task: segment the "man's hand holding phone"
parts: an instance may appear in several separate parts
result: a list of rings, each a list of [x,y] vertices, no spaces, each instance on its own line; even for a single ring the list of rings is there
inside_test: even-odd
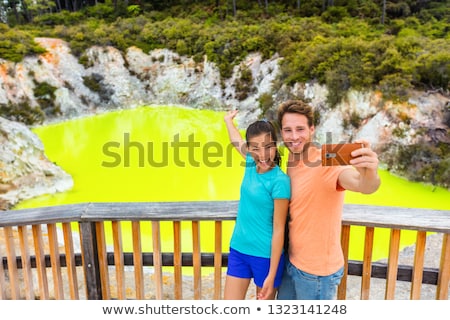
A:
[[[337,144],[322,144],[322,166],[331,166],[350,165],[350,160],[354,157],[351,155],[352,151],[365,147],[362,143],[341,143]]]

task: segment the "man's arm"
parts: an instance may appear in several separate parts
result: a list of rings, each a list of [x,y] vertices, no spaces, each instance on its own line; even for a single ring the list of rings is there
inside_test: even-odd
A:
[[[371,149],[369,141],[363,140],[358,140],[357,143],[362,143],[364,147],[352,152],[353,159],[349,161],[353,167],[352,168],[344,169],[338,177],[338,182],[340,186],[347,190],[364,193],[365,194],[370,194],[378,190],[381,182],[378,173],[378,155]]]

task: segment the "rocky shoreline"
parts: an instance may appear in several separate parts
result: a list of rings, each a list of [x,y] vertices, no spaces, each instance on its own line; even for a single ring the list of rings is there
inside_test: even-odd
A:
[[[48,159],[45,154],[44,147],[40,139],[25,125],[21,123],[8,120],[0,117],[0,210],[7,210],[20,201],[42,195],[65,191],[73,188],[73,180],[71,176],[54,163]]]

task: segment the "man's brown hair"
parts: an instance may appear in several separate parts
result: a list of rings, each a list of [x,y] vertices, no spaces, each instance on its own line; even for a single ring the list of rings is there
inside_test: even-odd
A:
[[[278,122],[281,129],[282,127],[282,122],[283,116],[287,113],[293,113],[300,114],[306,116],[308,123],[309,127],[313,126],[314,122],[314,115],[313,108],[308,104],[301,100],[287,100],[279,105],[277,114]]]

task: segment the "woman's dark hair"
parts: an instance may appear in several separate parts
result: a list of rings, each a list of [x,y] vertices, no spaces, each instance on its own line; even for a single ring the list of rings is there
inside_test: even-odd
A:
[[[258,120],[249,125],[246,131],[246,137],[247,145],[250,138],[257,136],[261,134],[266,133],[270,134],[272,140],[275,144],[276,149],[276,153],[274,161],[279,167],[281,160],[281,156],[278,149],[277,142],[277,137],[276,130],[274,126],[270,121],[266,120]]]

